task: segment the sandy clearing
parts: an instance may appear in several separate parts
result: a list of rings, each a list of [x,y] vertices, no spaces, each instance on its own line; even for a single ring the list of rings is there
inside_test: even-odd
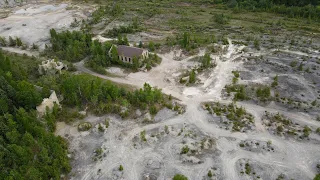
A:
[[[59,31],[62,30],[67,30],[71,29],[69,25],[73,22],[74,18],[81,20],[86,16],[81,11],[77,10],[67,10],[68,4],[60,4],[56,6],[48,4],[48,5],[42,4],[44,5],[35,5],[26,9],[25,7],[21,7],[6,18],[0,20],[0,36],[8,38],[9,36],[14,37],[19,37],[23,42],[29,46],[34,43],[39,45],[40,49],[44,49],[46,43],[49,43],[49,30],[53,28]]]

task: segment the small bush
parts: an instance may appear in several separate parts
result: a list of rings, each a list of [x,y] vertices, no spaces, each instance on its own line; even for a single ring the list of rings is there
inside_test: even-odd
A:
[[[218,24],[222,25],[227,24],[229,23],[230,17],[225,15],[226,14],[215,14],[214,17],[214,21]]]
[[[245,172],[248,176],[251,172],[251,168],[248,162],[247,164],[246,162],[245,167]]]
[[[0,35],[0,46],[5,46],[3,47],[7,46],[7,42],[5,37],[1,37]]]
[[[123,171],[123,169],[124,169],[122,165],[119,166],[119,171]]]
[[[99,124],[98,129],[100,132],[104,132],[104,128],[102,127],[100,123]]]
[[[189,78],[189,83],[192,84],[196,82],[196,75],[194,70],[193,69],[190,73]]]
[[[149,111],[150,111],[151,116],[152,115],[156,115],[158,111],[157,107],[155,106],[151,106]]]
[[[14,40],[10,35],[9,38],[8,46],[12,47],[16,46],[16,40]]]
[[[310,135],[311,134],[309,133],[313,131],[307,126],[305,126],[303,130],[304,136],[307,137]]]
[[[145,130],[141,132],[140,133],[140,139],[143,141],[147,141],[146,136],[145,138],[146,131]]]
[[[290,64],[291,67],[296,67],[298,63],[295,59],[294,62],[293,60]]]
[[[105,127],[108,128],[109,126],[109,119],[105,119]]]
[[[239,78],[240,76],[240,75],[239,71],[232,71],[232,72],[234,76],[234,77]]]
[[[189,151],[190,150],[188,146],[187,145],[183,147],[181,151],[181,154],[187,154]]]
[[[187,180],[189,179],[185,176],[181,174],[176,174],[173,178],[173,180]]]
[[[254,47],[258,50],[260,50],[260,40],[256,39],[254,41]]]
[[[92,128],[92,124],[88,122],[82,122],[84,123],[80,123],[78,126],[78,131],[87,131]]]
[[[38,50],[39,48],[39,46],[33,43],[31,48],[34,50]]]

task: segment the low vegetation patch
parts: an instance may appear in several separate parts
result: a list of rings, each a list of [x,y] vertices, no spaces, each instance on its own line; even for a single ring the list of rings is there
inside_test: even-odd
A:
[[[82,122],[84,123],[80,123],[78,126],[78,131],[87,131],[91,129],[92,128],[92,124],[88,122]]]
[[[309,135],[313,132],[311,128],[307,126],[302,126],[297,123],[294,123],[294,122],[283,115],[279,113],[274,114],[272,113],[266,112],[262,119],[263,124],[264,124],[271,133],[276,135],[288,137],[291,137],[302,140],[303,139],[308,139]]]
[[[185,176],[181,174],[176,174],[173,178],[173,180],[187,180],[189,179]]]
[[[206,103],[205,105],[205,109],[211,114],[213,114],[221,118],[221,124],[225,126],[227,129],[231,126],[232,131],[237,131],[244,132],[248,130],[253,130],[254,128],[254,117],[250,114],[242,107],[238,107],[234,104],[232,103],[228,105],[223,105],[218,102],[214,103]]]

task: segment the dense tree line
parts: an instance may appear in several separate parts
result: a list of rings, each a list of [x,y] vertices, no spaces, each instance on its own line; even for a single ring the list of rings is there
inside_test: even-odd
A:
[[[244,9],[242,10],[259,11],[264,11],[273,12],[281,14],[286,15],[293,18],[307,18],[311,19],[320,20],[320,9],[316,6],[320,4],[319,0],[228,0],[224,2],[229,6],[227,7],[233,8],[239,10]]]
[[[111,65],[113,63],[115,63],[111,57],[108,54],[109,51],[112,46],[112,44],[107,42],[103,44],[96,40],[92,42],[90,49],[90,53],[91,55],[88,61],[87,60],[87,65],[93,69],[95,71],[101,74],[104,74],[105,72],[105,67],[107,67]]]
[[[184,2],[201,5],[204,4],[213,4],[211,5],[223,3],[238,2],[252,2],[262,4],[260,5],[267,4],[281,5],[290,6],[305,6],[310,4],[311,5],[316,6],[320,4],[320,1],[318,0],[155,0],[152,2],[161,2],[165,1],[170,2]],[[140,0],[130,0],[133,1],[142,1]],[[149,0],[145,0],[143,1],[147,1]]]
[[[169,2],[186,2],[198,5],[210,4],[211,5],[216,5],[218,4],[225,5],[229,8],[236,9],[234,10],[257,11],[272,12],[282,14],[294,18],[308,18],[320,21],[320,9],[316,6],[320,5],[320,0],[183,0],[185,1],[179,0],[172,0]],[[166,0],[155,0],[160,3]],[[134,0],[132,1],[138,1]]]
[[[61,137],[57,137],[52,133],[52,129],[46,121],[49,120],[54,124],[55,114],[47,114],[45,118],[41,120],[37,118],[37,114],[34,109],[42,100],[42,96],[48,96],[43,94],[43,90],[36,88],[32,83],[28,82],[28,71],[14,62],[8,57],[3,55],[0,50],[0,179],[60,179],[60,175],[70,171],[70,167],[67,155],[67,144]]]
[[[92,69],[97,72],[101,74],[106,74],[105,68],[111,65],[118,65],[138,70],[139,67],[148,62],[152,62],[149,65],[150,69],[153,64],[161,62],[158,57],[152,56],[148,59],[140,63],[138,57],[134,58],[133,64],[123,62],[118,58],[118,54],[117,49],[113,46],[114,48],[111,49],[114,42],[114,44],[123,45],[129,45],[127,37],[120,34],[118,36],[118,40],[116,41],[102,43],[97,40],[91,41],[92,36],[86,32],[78,31],[65,31],[58,33],[53,29],[50,30],[51,39],[50,41],[52,45],[51,47],[47,47],[46,50],[47,55],[57,57],[62,60],[65,60],[71,62],[75,62],[80,61],[86,58],[87,59],[86,64]],[[109,55],[110,48],[111,50],[111,55]]]
[[[4,114],[8,112],[10,113],[14,113],[14,110],[21,107],[27,110],[34,109],[42,100],[42,96],[41,92],[37,91],[36,87],[27,81],[28,79],[28,72],[23,68],[16,63],[12,61],[9,57],[3,55],[0,50],[0,98],[1,96],[0,103],[0,113]]]
[[[320,1],[318,0],[185,0],[182,2],[187,2],[195,4],[213,4],[228,3],[232,3],[236,2],[240,3],[244,2],[246,3],[250,2],[253,3],[260,4],[260,6],[271,4],[277,5],[294,6],[305,6],[310,4],[311,5],[316,6],[320,4]],[[181,2],[181,0],[177,0],[175,1]]]
[[[315,6],[320,4],[319,0],[236,0],[239,4],[239,2],[241,3],[246,2],[244,3],[252,2],[256,4],[258,4],[258,6],[263,8],[266,7],[270,6],[274,4],[275,5],[295,6],[305,6],[310,4]]]
[[[155,108],[162,106],[164,102],[164,98],[162,94],[160,89],[152,88],[149,84],[145,84],[143,88],[136,90],[132,92],[120,87],[115,85],[109,81],[105,81],[101,79],[87,75],[78,75],[64,74],[59,81],[60,81],[60,88],[61,92],[65,98],[64,100],[64,104],[71,106],[91,105],[94,111],[101,114],[110,113],[114,113],[119,114],[126,117],[129,114],[120,114],[123,113],[130,113],[128,112],[121,112],[121,107],[126,107],[128,111],[131,109],[141,108],[139,109],[145,110],[149,109],[151,113]]]
[[[90,54],[90,48],[92,41],[92,37],[91,35],[87,33],[83,33],[79,31],[65,31],[58,33],[53,29],[51,29],[50,32],[51,39],[50,40],[52,46],[51,47],[52,52],[54,52],[54,55],[58,57],[59,59],[63,59],[71,62],[75,62],[79,61],[83,59],[89,54]]]
[[[200,35],[196,33],[185,32],[183,33],[178,34],[174,37],[167,37],[166,41],[166,45],[170,46],[181,45],[179,46],[187,51],[190,51],[195,49],[205,44],[215,43],[217,42],[215,37],[214,35],[203,37]]]
[[[138,23],[137,19],[135,19],[132,24],[131,24],[127,26],[123,26],[115,27],[107,32],[106,35],[112,37],[117,37],[120,33],[120,35],[125,33],[130,34],[134,33],[139,32],[141,31],[141,27],[140,29]]]
[[[123,14],[123,8],[117,4],[114,4],[111,8],[108,6],[100,6],[92,13],[92,17],[89,21],[89,24],[94,24],[99,23],[104,16],[108,15],[110,18],[110,16],[114,17],[114,18],[119,16]]]

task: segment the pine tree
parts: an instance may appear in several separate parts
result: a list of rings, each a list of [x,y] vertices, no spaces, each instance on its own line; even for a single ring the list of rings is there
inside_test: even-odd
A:
[[[123,171],[123,166],[121,164],[119,167],[119,171]]]
[[[125,45],[129,46],[129,44],[128,39],[126,35],[124,35],[123,42],[122,41],[123,45]]]
[[[119,42],[116,42],[120,45],[123,45],[123,40],[121,34],[119,34],[118,37],[117,41]]]
[[[16,42],[10,35],[9,37],[9,41],[8,45],[11,47],[12,47],[16,46]]]
[[[139,63],[139,59],[137,57],[133,57],[133,69],[137,71],[140,65]]]
[[[186,31],[183,35],[182,47],[183,46],[185,48],[189,47],[190,43],[190,34],[187,32]]]
[[[203,56],[202,61],[202,67],[204,68],[208,68],[209,67],[211,63],[211,59],[209,54],[207,53]]]
[[[196,75],[194,70],[192,70],[189,77],[189,83],[191,84],[195,83],[196,79]]]
[[[111,58],[112,62],[117,62],[119,59],[119,57],[117,49],[115,46],[112,46],[111,49]]]
[[[6,38],[4,37],[0,37],[0,45],[2,46],[6,46],[7,44]]]
[[[153,41],[150,41],[148,47],[150,51],[154,51],[155,49],[155,45]]]

